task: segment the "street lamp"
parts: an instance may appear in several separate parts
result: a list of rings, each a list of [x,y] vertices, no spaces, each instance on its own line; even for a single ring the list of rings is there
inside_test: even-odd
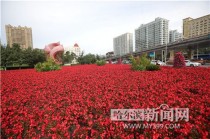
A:
[[[167,56],[167,43],[166,41],[166,45],[165,56],[165,62],[166,64]]]
[[[198,58],[198,42],[197,44],[197,60]]]

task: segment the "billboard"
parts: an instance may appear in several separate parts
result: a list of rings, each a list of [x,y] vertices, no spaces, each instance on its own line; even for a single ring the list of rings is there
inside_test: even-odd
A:
[[[155,52],[150,52],[149,55],[151,57],[155,57]]]

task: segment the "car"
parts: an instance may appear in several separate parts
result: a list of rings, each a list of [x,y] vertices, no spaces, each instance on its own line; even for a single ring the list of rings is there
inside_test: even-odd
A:
[[[165,66],[163,65],[167,65],[165,63],[159,60],[151,60],[151,64]]]
[[[195,62],[193,62],[189,60],[185,60],[185,62],[186,66],[190,66],[193,67],[197,66],[201,66],[201,63]]]
[[[194,62],[201,63],[201,65],[205,65],[206,61],[207,60],[203,60],[203,58],[199,58],[197,59],[191,59],[190,61]]]
[[[156,65],[157,60],[151,60],[151,64],[152,64]]]
[[[128,60],[123,60],[122,63],[125,64],[130,64],[130,61]]]
[[[119,62],[117,61],[112,61],[112,64],[117,64]]]

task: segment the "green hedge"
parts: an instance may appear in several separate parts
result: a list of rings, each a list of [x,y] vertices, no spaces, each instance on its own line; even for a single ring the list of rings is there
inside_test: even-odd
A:
[[[147,66],[146,65],[146,70],[149,71],[153,71],[160,70],[160,66],[158,65],[151,64]]]

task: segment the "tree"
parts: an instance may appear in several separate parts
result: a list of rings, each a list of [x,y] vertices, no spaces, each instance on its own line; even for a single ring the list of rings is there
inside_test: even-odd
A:
[[[32,48],[25,49],[21,49],[19,44],[12,44],[14,45],[10,48],[9,46],[5,47],[1,45],[1,66],[5,66],[4,67],[13,65],[15,64],[21,66],[23,64],[28,64],[29,66],[33,66],[39,62],[42,62],[46,60],[46,59],[45,55],[43,51],[38,49],[30,49]]]
[[[78,58],[76,54],[72,52],[71,53],[70,55],[72,59],[71,62],[74,60],[78,61]]]
[[[97,53],[95,57],[96,57],[96,61],[97,59],[98,61],[102,59],[100,57]]]
[[[7,45],[5,53],[6,59],[6,63],[5,67],[7,65],[11,65],[18,64],[18,65],[22,64],[22,59],[21,55],[22,57],[22,52],[20,48],[20,45],[18,44],[13,44],[11,48],[8,46]]]
[[[92,64],[96,62],[96,59],[94,54],[90,54],[90,53],[84,56],[84,64]]]
[[[71,55],[73,58],[77,58],[77,55],[75,53],[71,52]]]
[[[84,63],[83,62],[84,52],[83,50],[77,59],[80,64]]]
[[[40,62],[42,62],[46,61],[46,56],[43,50],[37,49],[33,49],[32,52],[32,57],[33,57],[31,62],[27,63],[30,65],[34,65],[33,66]]]
[[[90,53],[84,56],[84,52],[82,52],[80,56],[78,58],[78,62],[81,64],[94,64],[96,61],[96,56],[95,55]]]
[[[69,54],[71,53],[68,51],[64,54],[63,59],[64,63],[71,63],[74,58],[75,58],[75,54],[73,53]]]
[[[101,60],[105,60],[106,58],[106,56],[96,54],[95,58],[96,58],[97,61]]]
[[[32,51],[34,51],[30,48],[26,49],[24,49],[22,53],[23,55],[23,60],[24,62],[23,61],[24,64],[33,65],[33,58]]]
[[[0,62],[1,60],[0,65],[5,67],[7,63],[8,51],[7,53],[8,50],[6,46],[1,45],[1,58]]]
[[[63,59],[64,63],[70,63],[69,60],[70,56],[70,52],[68,50],[64,55],[64,61]]]
[[[44,53],[44,51],[37,49],[33,49],[30,48],[23,50],[23,58],[24,64],[28,64],[28,65],[33,67],[35,65],[40,62],[42,62],[46,61],[46,57]]]

